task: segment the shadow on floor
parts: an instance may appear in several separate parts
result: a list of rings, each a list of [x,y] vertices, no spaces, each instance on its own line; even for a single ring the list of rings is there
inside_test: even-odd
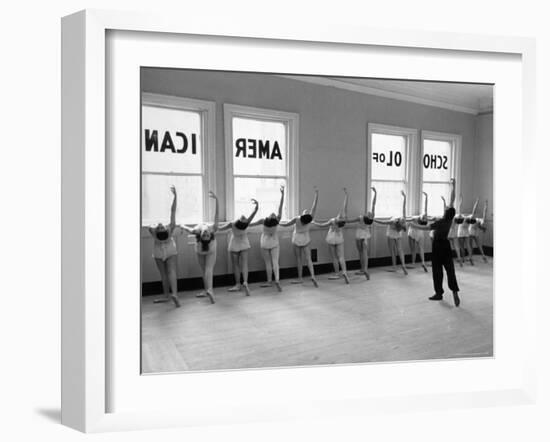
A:
[[[57,423],[61,423],[61,410],[57,408],[38,408],[40,409],[35,409],[35,412],[39,415],[52,422]]]

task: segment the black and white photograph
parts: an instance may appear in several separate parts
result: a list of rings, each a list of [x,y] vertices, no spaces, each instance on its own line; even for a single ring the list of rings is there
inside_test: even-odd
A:
[[[493,357],[493,85],[382,79],[141,67],[141,332],[142,374],[159,373]]]

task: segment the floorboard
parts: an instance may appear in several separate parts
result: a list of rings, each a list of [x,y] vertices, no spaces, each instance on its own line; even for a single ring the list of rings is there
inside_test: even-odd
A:
[[[493,356],[493,270],[492,259],[486,264],[477,257],[475,266],[456,267],[462,303],[458,309],[453,306],[451,293],[447,291],[443,302],[427,301],[433,293],[431,275],[419,267],[409,270],[409,275],[389,272],[383,267],[372,269],[370,282],[360,275],[352,275],[351,284],[346,286],[342,280],[328,280],[328,275],[319,275],[320,288],[315,289],[308,280],[302,285],[291,285],[289,281],[282,281],[283,293],[270,288],[260,288],[258,284],[251,285],[251,297],[244,296],[244,292],[230,293],[224,288],[216,288],[216,304],[212,305],[204,298],[195,298],[196,292],[180,292],[181,308],[177,309],[171,304],[153,304],[154,296],[142,297],[142,368],[144,373],[294,366],[351,363],[477,357]]]

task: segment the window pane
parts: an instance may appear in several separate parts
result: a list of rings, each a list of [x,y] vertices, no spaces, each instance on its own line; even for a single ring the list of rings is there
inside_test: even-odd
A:
[[[424,155],[423,156],[423,181],[450,181],[451,177],[451,143],[447,141],[428,140],[426,139],[423,144]]]
[[[233,120],[233,166],[235,175],[271,175],[282,176],[286,175],[286,160],[287,156],[286,129],[286,125],[280,122],[263,121],[245,118],[239,118],[235,117]]]
[[[142,172],[202,173],[202,154],[201,115],[197,112],[148,106],[142,106]]]
[[[286,179],[272,178],[267,179],[261,178],[235,178],[234,185],[235,209],[235,219],[242,215],[248,216],[254,207],[249,199],[253,198],[257,199],[259,204],[259,210],[256,218],[265,217],[272,213],[277,213],[280,200],[280,186],[284,185],[287,192]],[[288,219],[288,195],[285,193],[285,202],[283,208],[283,219]]]
[[[393,135],[379,134],[372,134],[372,180],[400,180],[405,181],[406,177],[406,158],[405,153],[406,137]]]
[[[402,212],[403,198],[400,192],[405,190],[405,183],[401,182],[375,181],[374,180],[370,183],[377,189],[377,199],[375,211],[375,217],[384,217],[401,216]]]
[[[423,191],[428,194],[428,216],[441,216],[443,213],[443,203],[441,199],[443,195],[448,205],[450,194],[451,188],[450,184],[444,183],[429,183],[423,182]],[[424,204],[424,196],[422,200],[422,205]],[[425,208],[422,206],[422,212]]]
[[[203,190],[202,183],[202,177],[198,176],[181,176],[159,175],[142,174],[142,225],[151,225],[159,222],[168,223],[170,219],[170,211],[173,197],[170,191],[170,186],[174,185],[178,193],[176,220],[177,224],[190,223],[197,223],[203,221],[203,217],[202,194]]]

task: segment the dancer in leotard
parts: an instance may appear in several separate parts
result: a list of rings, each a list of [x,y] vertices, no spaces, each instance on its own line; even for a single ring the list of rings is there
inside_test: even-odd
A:
[[[484,262],[488,262],[487,258],[484,253],[482,243],[480,237],[481,237],[481,233],[486,231],[486,218],[488,206],[488,202],[486,199],[483,210],[482,218],[476,218],[475,214],[477,207],[477,200],[474,206],[473,214],[465,220],[468,224],[468,231],[469,235],[468,242],[470,246],[470,251],[477,247],[481,254]]]
[[[229,222],[219,227],[220,231],[231,229],[231,236],[229,242],[228,249],[231,254],[232,263],[235,279],[235,285],[228,290],[232,292],[239,291],[244,288],[246,296],[250,296],[250,292],[248,284],[248,253],[250,245],[247,233],[247,228],[252,221],[258,210],[258,203],[255,199],[251,199],[254,205],[254,209],[248,218],[243,215],[237,220],[233,222]],[[241,273],[243,282],[241,286]]]
[[[347,285],[349,282],[349,278],[347,274],[344,251],[344,234],[343,229],[347,221],[347,209],[348,197],[347,188],[343,189],[345,195],[342,210],[338,213],[336,217],[324,222],[313,221],[313,224],[319,227],[329,227],[326,238],[329,248],[333,263],[335,274],[329,277],[329,279],[338,279],[343,276]]]
[[[275,285],[280,293],[282,289],[279,278],[280,273],[279,268],[279,260],[280,250],[278,233],[277,232],[279,223],[281,219],[284,200],[284,186],[280,187],[281,196],[277,214],[271,213],[268,217],[260,219],[250,224],[252,226],[263,224],[263,228],[260,240],[261,253],[265,263],[267,276],[267,282],[260,284],[260,287],[270,287],[273,285],[272,274],[274,275]]]
[[[153,256],[161,277],[164,295],[172,300],[177,307],[180,307],[177,291],[177,249],[174,237],[181,230],[177,228],[175,219],[177,206],[177,193],[175,187],[172,185],[170,189],[173,195],[173,200],[170,215],[170,224],[166,226],[160,223],[155,227],[149,227],[148,229],[154,240],[153,251]]]
[[[393,217],[389,220],[386,221],[375,219],[376,223],[387,226],[386,235],[389,249],[390,249],[392,261],[392,271],[396,271],[396,255],[399,256],[402,269],[404,274],[408,275],[405,265],[405,262],[403,248],[401,242],[403,232],[406,231],[406,195],[404,191],[400,191],[403,197],[402,216],[400,217]]]
[[[470,262],[473,266],[472,255],[468,238],[468,225],[465,221],[466,217],[461,213],[462,204],[463,200],[462,195],[460,195],[457,208],[457,214],[455,217],[454,221],[457,226],[456,235],[454,239],[456,249],[460,264],[462,266],[467,255]],[[477,201],[475,205],[477,207]]]
[[[280,222],[279,225],[284,227],[294,225],[294,229],[292,237],[292,241],[297,264],[298,279],[291,282],[294,284],[299,284],[303,283],[303,263],[305,261],[310,272],[311,280],[315,287],[319,287],[315,276],[313,264],[311,258],[311,254],[309,245],[311,241],[309,232],[316,210],[318,199],[318,191],[316,187],[314,187],[315,194],[311,210],[309,212],[307,209],[302,212],[302,215],[298,216],[287,222]]]
[[[372,236],[372,226],[375,216],[375,210],[377,194],[375,187],[371,187],[373,194],[371,211],[367,211],[367,207],[365,207],[365,214],[354,220],[350,220],[358,223],[355,236],[357,250],[358,250],[360,261],[360,270],[355,273],[365,275],[366,279],[369,280],[370,276],[368,272],[369,246],[369,241]]]
[[[195,235],[196,240],[195,247],[198,263],[201,268],[204,287],[205,291],[203,295],[199,293],[198,297],[207,296],[212,304],[214,304],[213,285],[213,274],[217,253],[217,243],[215,235],[218,229],[219,206],[217,197],[211,190],[208,195],[215,200],[215,212],[213,224],[207,223],[198,224],[191,228],[184,225],[181,227],[188,233]]]
[[[424,206],[424,211],[422,215],[413,217],[406,219],[409,221],[413,221],[414,223],[409,223],[407,233],[411,254],[412,265],[414,266],[416,259],[417,249],[419,250],[422,267],[426,273],[428,271],[425,262],[425,256],[424,247],[425,231],[416,228],[414,224],[427,225],[428,221],[427,211],[428,205],[428,196],[426,192],[423,193],[425,199]]]

